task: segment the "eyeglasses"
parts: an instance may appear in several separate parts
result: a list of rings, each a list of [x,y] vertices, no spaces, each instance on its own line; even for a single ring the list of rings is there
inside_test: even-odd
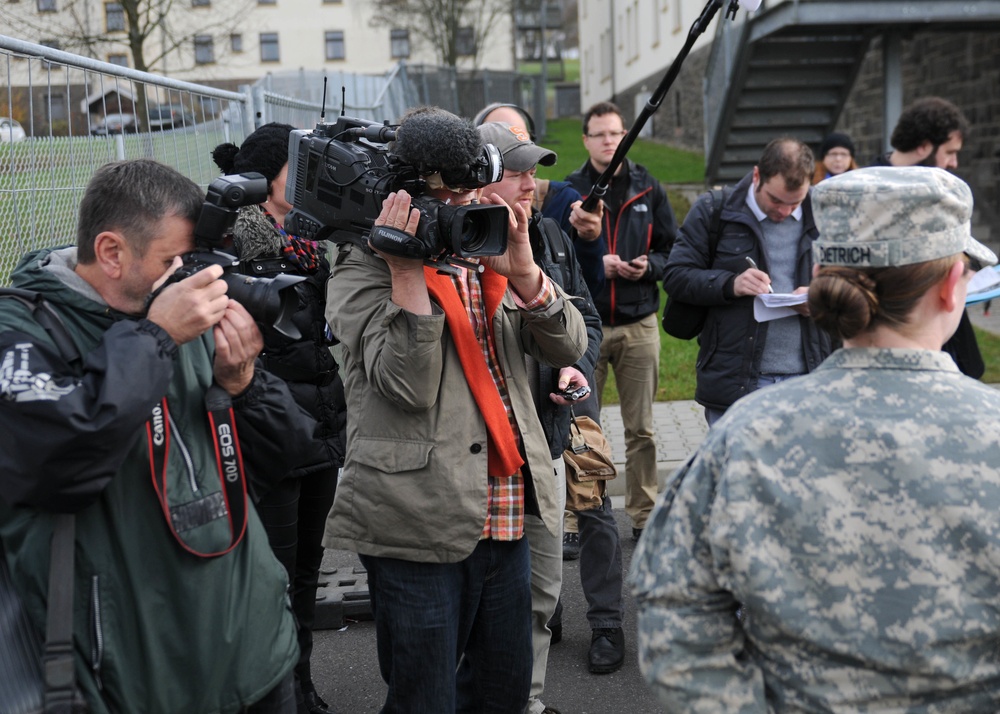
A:
[[[612,132],[612,131],[590,134],[586,134],[587,138],[592,139],[604,140],[607,139],[617,139],[622,137],[627,133],[623,129],[622,131]]]

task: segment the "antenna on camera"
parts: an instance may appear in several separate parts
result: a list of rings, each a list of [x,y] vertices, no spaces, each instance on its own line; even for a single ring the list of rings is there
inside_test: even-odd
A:
[[[345,116],[346,112],[346,88],[343,84],[341,88],[342,94],[342,100],[341,105],[342,107],[341,116]]]
[[[321,105],[320,123],[324,123],[327,92],[328,78],[324,75],[323,82],[323,89]]]

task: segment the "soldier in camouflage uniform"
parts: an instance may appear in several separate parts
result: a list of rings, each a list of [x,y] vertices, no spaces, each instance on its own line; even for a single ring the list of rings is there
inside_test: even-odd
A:
[[[696,455],[672,477],[638,547],[630,577],[639,605],[639,646],[642,671],[670,712],[1000,712],[1000,392],[962,375],[941,346],[959,323],[971,270],[996,263],[996,255],[970,237],[971,193],[965,182],[942,170],[926,168],[872,168],[850,172],[815,186],[812,199],[821,238],[813,245],[818,272],[809,289],[812,318],[845,343],[815,371],[742,398],[712,429]]]

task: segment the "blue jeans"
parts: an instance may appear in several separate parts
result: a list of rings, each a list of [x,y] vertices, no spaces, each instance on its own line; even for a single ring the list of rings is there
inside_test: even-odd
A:
[[[363,555],[359,557],[367,572],[376,632],[380,672],[389,689],[381,713],[444,714],[457,711],[521,714],[527,702],[531,679],[532,654],[531,635],[530,556],[526,538],[513,542],[482,540],[467,559],[453,564],[424,563]],[[455,674],[461,659],[465,673],[460,688]]]

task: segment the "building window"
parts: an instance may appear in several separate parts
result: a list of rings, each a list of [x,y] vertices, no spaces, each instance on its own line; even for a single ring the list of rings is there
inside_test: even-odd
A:
[[[276,0],[258,0],[258,5],[276,4]]]
[[[201,65],[214,63],[214,40],[212,36],[208,35],[198,35],[194,37],[194,43],[195,63]]]
[[[327,31],[325,34],[325,52],[326,60],[341,60],[345,59],[345,44],[343,31]]]
[[[38,12],[57,12],[56,0],[37,0],[37,8]]]
[[[409,31],[405,29],[394,29],[390,31],[391,57],[395,59],[410,57],[410,50]]]
[[[124,67],[128,67],[128,55],[121,53],[117,53],[113,54],[108,54],[107,60],[109,63]]]
[[[121,4],[116,2],[110,2],[104,4],[106,17],[106,31],[110,32],[119,31],[123,31],[126,29],[125,22],[125,16],[123,8]]]
[[[60,41],[55,39],[43,39],[38,43],[44,46],[56,50],[61,50],[62,48]]]
[[[206,7],[211,5],[211,0],[192,0],[192,7],[206,6]]]
[[[342,4],[343,0],[323,0],[323,4]]]
[[[236,33],[230,35],[230,48],[233,53],[241,53],[244,51],[243,42],[243,38],[242,34],[234,34]]]
[[[280,57],[279,40],[278,33],[260,33],[259,37],[260,47],[260,62],[280,62]]]
[[[63,93],[50,93],[48,97],[49,105],[50,119],[54,121],[66,120],[68,117],[66,97]]]
[[[476,51],[475,32],[471,26],[458,27],[455,40],[456,52],[457,56],[468,56],[475,55]]]

